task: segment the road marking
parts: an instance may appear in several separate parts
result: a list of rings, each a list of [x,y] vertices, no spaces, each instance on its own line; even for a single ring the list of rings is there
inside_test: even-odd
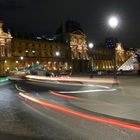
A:
[[[21,92],[26,92],[24,90],[20,89],[17,85],[16,83],[15,85],[16,89]]]
[[[111,87],[99,85],[88,84],[84,84],[87,86],[96,87],[109,89]]]

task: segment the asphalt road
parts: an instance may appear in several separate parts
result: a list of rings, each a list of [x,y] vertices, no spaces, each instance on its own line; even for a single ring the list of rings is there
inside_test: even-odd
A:
[[[41,105],[20,97],[19,92],[15,88],[15,83],[11,83],[11,84],[0,86],[0,139],[4,140],[7,139],[21,140],[24,139],[39,139],[50,140],[48,139],[57,140],[115,140],[140,140],[140,131],[113,125],[106,123],[90,120],[62,111],[51,108],[44,105]],[[20,81],[16,83],[19,88],[26,91],[31,96],[45,101],[55,105],[72,109],[70,110],[75,110],[79,112],[92,114],[93,113],[80,108],[71,105],[70,102],[72,99],[58,97],[51,94],[49,94],[49,90],[60,91],[66,91],[66,90],[70,91],[74,90],[76,91],[98,89],[105,89],[101,86],[87,86],[83,85],[71,86],[67,87],[66,85],[64,86],[59,85],[55,86],[51,84],[45,84],[33,82]],[[69,95],[78,98],[82,98],[87,99],[90,97],[86,97],[86,94],[78,93],[79,94],[70,93]],[[64,95],[66,94],[61,94]]]

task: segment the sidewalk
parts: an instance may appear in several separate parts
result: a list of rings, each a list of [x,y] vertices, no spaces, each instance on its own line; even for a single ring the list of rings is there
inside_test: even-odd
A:
[[[108,92],[107,91],[103,92],[89,93],[88,96],[88,101],[84,102],[85,101],[70,101],[70,104],[76,107],[87,110],[88,111],[103,115],[106,115],[112,117],[116,117],[120,119],[139,122],[140,124],[140,77],[137,77],[134,76],[130,77],[119,77],[118,80],[119,84],[117,89],[116,91]]]

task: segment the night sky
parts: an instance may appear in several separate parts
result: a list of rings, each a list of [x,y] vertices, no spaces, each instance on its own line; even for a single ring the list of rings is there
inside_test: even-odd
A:
[[[0,19],[5,22],[6,27],[16,31],[25,32],[32,32],[46,34],[50,33],[54,33],[63,21],[68,19],[78,21],[88,37],[90,41],[93,41],[96,45],[104,41],[106,37],[109,37],[111,32],[107,24],[107,20],[109,16],[114,14],[117,15],[120,20],[120,24],[116,31],[115,37],[116,36],[124,43],[125,47],[140,47],[140,38],[139,40],[140,32],[140,7],[139,9],[140,4],[140,0],[0,0]]]

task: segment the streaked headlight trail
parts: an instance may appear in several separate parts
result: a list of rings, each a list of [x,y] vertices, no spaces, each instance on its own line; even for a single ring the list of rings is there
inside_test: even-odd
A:
[[[80,112],[64,107],[54,104],[44,101],[40,99],[35,98],[27,94],[21,92],[18,94],[22,97],[40,105],[51,108],[52,109],[60,111],[66,113],[76,116],[77,116],[81,118],[93,121],[96,121],[105,123],[113,125],[120,126],[126,128],[135,130],[139,130],[140,132],[140,125],[138,124],[127,122],[126,122],[119,120],[112,119],[99,116],[96,116],[87,114]]]

